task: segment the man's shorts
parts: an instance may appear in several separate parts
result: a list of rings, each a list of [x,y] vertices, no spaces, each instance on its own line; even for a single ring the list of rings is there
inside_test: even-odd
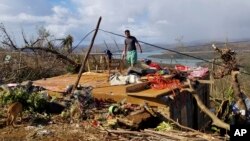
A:
[[[137,51],[135,50],[131,50],[133,51],[127,51],[127,60],[128,64],[136,64],[137,62]]]

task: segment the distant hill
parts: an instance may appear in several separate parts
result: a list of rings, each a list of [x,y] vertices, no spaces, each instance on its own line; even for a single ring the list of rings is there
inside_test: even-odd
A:
[[[112,53],[120,53],[122,52],[124,48],[124,44],[106,44],[106,46],[103,42],[103,44],[94,44],[92,50],[92,52],[99,52],[97,53],[103,52],[107,49],[111,50]],[[141,45],[143,52],[148,52],[155,51],[157,48],[154,47],[146,44],[142,44],[141,42]],[[77,47],[74,51],[78,51],[87,50],[89,46],[87,45],[81,45]],[[163,47],[165,48],[169,48],[173,46],[166,44],[155,44],[157,46]],[[163,49],[162,51],[164,51]]]
[[[225,44],[224,42],[215,42],[193,45],[188,44],[190,45],[177,46],[173,48],[170,48],[170,49],[175,51],[185,53],[183,54],[188,54],[197,52],[201,52],[202,53],[190,54],[193,56],[205,59],[210,59],[214,57],[214,53],[209,51],[214,51],[211,45],[214,43],[218,48],[226,48],[224,47],[230,48],[238,52],[244,51],[242,52],[250,51],[250,41],[246,42],[240,42],[234,41],[236,42],[230,42]],[[165,51],[165,53],[158,55],[151,55],[150,57],[163,59],[172,58],[180,58],[184,59],[188,57],[187,56],[173,53],[168,51]],[[203,53],[202,52],[202,51],[207,51]],[[186,52],[190,52],[191,53],[186,53]],[[172,53],[170,56],[169,53]]]
[[[141,43],[141,45],[144,53],[145,52],[150,52],[159,50],[159,52],[163,52],[169,53],[169,51],[157,48],[158,47],[153,47],[156,46],[163,48],[169,49],[181,52],[186,52],[205,51],[213,51],[212,47],[210,46],[214,43],[217,47],[222,48],[226,46],[234,50],[250,50],[250,39],[249,42],[239,42],[233,40],[231,44],[230,42],[226,44],[224,43],[226,42],[218,41],[213,41],[197,40],[199,41],[195,41],[179,44],[153,44],[155,46],[153,46]],[[122,52],[124,48],[124,44],[118,44],[112,43],[103,44],[94,44],[93,49],[92,47],[92,52],[96,52],[99,53],[103,52],[107,49],[111,50],[112,53],[120,53]],[[74,50],[74,51],[78,51],[87,50],[89,46],[90,45],[81,45]],[[248,39],[244,39],[245,41]]]

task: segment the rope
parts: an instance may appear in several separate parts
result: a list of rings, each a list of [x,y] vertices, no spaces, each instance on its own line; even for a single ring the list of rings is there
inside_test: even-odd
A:
[[[117,51],[118,53],[123,51],[121,50],[120,50],[114,38],[112,38],[112,36],[106,32],[103,32],[112,39],[113,39],[114,43],[115,41],[115,45],[117,49]],[[113,52],[115,52],[114,50]],[[99,30],[100,30],[100,29],[99,28]]]
[[[92,30],[85,35],[80,41],[73,49],[72,47],[72,51],[76,49],[83,41],[86,37],[88,37],[91,33],[95,31],[97,29],[94,29]]]
[[[176,53],[177,54],[178,54],[189,57],[199,60],[201,60],[208,63],[216,65],[222,67],[226,67],[220,64],[216,63],[215,63],[205,59],[198,57],[183,53],[170,49],[169,49],[159,46],[152,44],[142,41],[138,40],[138,42],[143,43],[150,46],[160,49]],[[98,29],[104,32],[118,36],[125,38],[125,36],[123,35],[108,31],[102,29]],[[250,40],[246,40],[242,41],[228,42],[229,43],[235,43],[246,42],[250,42]],[[241,71],[240,72],[247,75],[250,75],[250,73],[245,72]],[[207,46],[211,44],[206,44],[204,45],[197,45],[200,46]],[[186,46],[189,47],[198,47],[196,46]],[[225,43],[220,43],[223,44]]]

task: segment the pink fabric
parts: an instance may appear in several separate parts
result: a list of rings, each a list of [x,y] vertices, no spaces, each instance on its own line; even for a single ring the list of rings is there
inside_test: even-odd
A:
[[[157,69],[158,70],[162,70],[162,69],[159,64],[153,62],[148,65],[151,67],[153,67]]]
[[[198,78],[201,78],[207,75],[208,69],[209,68],[197,67],[199,68],[195,68],[192,72],[191,71],[188,77],[189,78],[196,78],[194,77]]]

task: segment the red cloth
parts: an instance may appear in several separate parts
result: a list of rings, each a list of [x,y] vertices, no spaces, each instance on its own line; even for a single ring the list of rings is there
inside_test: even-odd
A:
[[[153,63],[153,62],[148,65],[151,67],[153,67],[157,69],[158,70],[162,70],[162,69],[159,64],[155,63]]]
[[[175,65],[175,69],[181,71],[187,71],[191,68],[190,67],[182,65]]]

